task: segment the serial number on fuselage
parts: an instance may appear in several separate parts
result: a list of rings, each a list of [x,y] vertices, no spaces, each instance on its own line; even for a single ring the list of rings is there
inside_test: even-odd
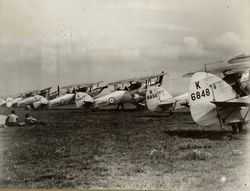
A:
[[[97,106],[101,106],[108,105],[108,101],[101,101],[96,103]]]
[[[159,95],[163,93],[163,90],[159,91],[155,92],[157,93],[152,93],[149,95],[147,95],[147,100],[153,99],[158,97]]]

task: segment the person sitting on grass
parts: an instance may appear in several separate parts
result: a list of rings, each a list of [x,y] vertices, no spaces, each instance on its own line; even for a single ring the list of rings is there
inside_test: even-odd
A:
[[[8,126],[22,126],[26,123],[20,121],[19,117],[17,116],[14,110],[13,111],[12,109],[11,114],[8,115],[5,121],[5,125]]]
[[[46,123],[39,121],[35,118],[31,116],[28,114],[26,114],[25,117],[25,123],[28,125],[34,125],[39,124],[46,125]]]

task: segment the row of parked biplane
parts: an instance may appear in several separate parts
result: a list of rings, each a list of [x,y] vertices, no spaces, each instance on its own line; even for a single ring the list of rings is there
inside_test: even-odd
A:
[[[250,99],[249,94],[250,88],[250,77],[249,73],[250,69],[250,54],[242,54],[230,59],[203,65],[204,69],[187,73],[182,77],[191,77],[189,88],[189,92],[178,96],[174,97],[163,88],[161,87],[165,73],[164,72],[154,75],[117,81],[101,86],[102,81],[94,83],[76,84],[59,88],[54,92],[50,93],[51,87],[48,88],[20,94],[14,98],[1,99],[0,105],[8,107],[20,107],[40,109],[58,107],[69,104],[74,104],[78,108],[84,107],[93,109],[113,105],[122,106],[126,103],[132,103],[138,108],[147,108],[152,111],[175,110],[184,107],[189,107],[192,117],[196,123],[202,126],[208,126],[218,124],[221,126],[226,125],[230,125],[235,130],[241,130],[244,123],[250,119],[249,109],[250,107]],[[109,86],[114,86],[113,91],[107,95],[101,96],[100,93]]]

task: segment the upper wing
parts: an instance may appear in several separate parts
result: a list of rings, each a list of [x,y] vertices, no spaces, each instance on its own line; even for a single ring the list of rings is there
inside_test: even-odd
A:
[[[116,85],[121,84],[134,82],[143,81],[154,78],[166,75],[168,73],[163,72],[162,73],[150,75],[139,77],[132,78],[121,80],[116,81],[108,83],[107,85]]]
[[[250,53],[243,53],[245,54],[241,54],[234,57],[228,60],[229,65],[230,64],[234,64],[239,63],[246,62],[250,61]]]
[[[19,93],[18,96],[21,96],[27,98],[25,97],[29,97],[35,94],[38,94],[39,92],[39,91],[37,88],[36,90],[28,91]]]
[[[39,91],[42,92],[48,91],[53,87],[47,87],[49,88],[45,88]]]
[[[244,53],[239,55],[238,55],[230,59],[222,60],[216,61],[218,62],[213,62],[204,64],[204,67],[200,69],[198,69],[194,71],[189,72],[183,75],[183,77],[191,77],[194,73],[199,72],[207,72],[218,75],[221,73],[225,72],[225,71],[229,73],[233,73],[237,72],[244,73],[244,71],[250,68],[250,62],[249,64],[250,58],[250,53]]]
[[[241,64],[235,65],[230,65],[224,62],[223,63],[225,64],[219,64],[216,66],[209,68],[205,71],[205,69],[202,69],[189,72],[183,75],[183,77],[190,77],[194,74],[198,72],[208,72],[213,74],[218,75],[224,72],[227,72],[228,74],[232,73],[231,74],[238,72],[243,73],[248,69],[250,69],[250,64],[248,63]]]
[[[60,89],[69,89],[79,87],[90,87],[90,86],[99,84],[103,82],[104,81],[100,81],[96,82],[92,82],[82,83],[74,84],[66,86],[64,86]]]
[[[232,100],[224,101],[213,101],[210,103],[214,103],[216,106],[223,107],[249,107],[250,105],[250,96],[248,96],[250,95],[238,98]]]

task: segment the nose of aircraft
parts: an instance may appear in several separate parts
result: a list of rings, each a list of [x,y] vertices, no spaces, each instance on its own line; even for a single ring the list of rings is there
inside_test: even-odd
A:
[[[131,101],[132,99],[132,95],[129,93],[131,92],[125,91],[122,93],[122,96],[120,102],[121,103],[127,103]]]

